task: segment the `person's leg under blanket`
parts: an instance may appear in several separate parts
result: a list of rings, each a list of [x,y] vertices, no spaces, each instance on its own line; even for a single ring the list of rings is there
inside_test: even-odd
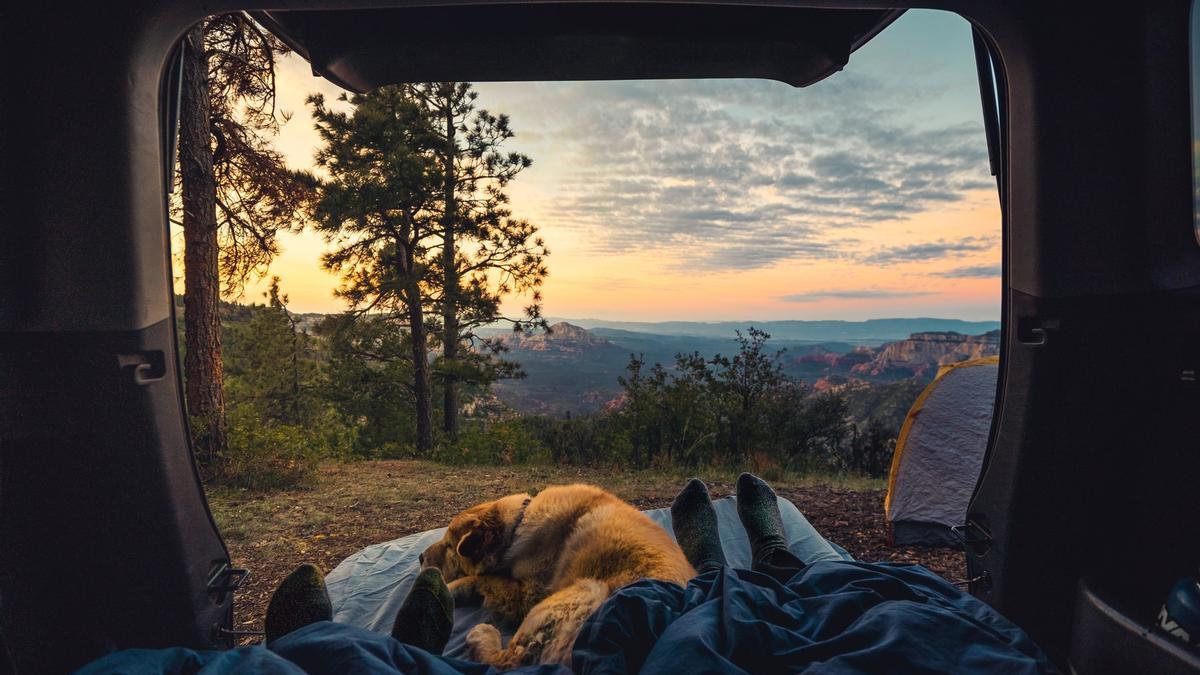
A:
[[[262,646],[247,646],[222,651],[210,650],[196,650],[180,647],[160,649],[127,649],[109,654],[86,665],[76,671],[74,675],[163,675],[181,673],[192,675],[305,675],[304,671],[298,666]]]
[[[784,584],[758,571],[724,569],[694,578],[685,589],[646,579],[619,590],[587,621],[575,645],[573,667],[577,673],[635,673],[674,675],[678,673],[777,672],[899,673],[910,672],[1054,672],[1052,664],[1021,630],[984,604],[919,566],[844,562],[819,562],[807,567]]]
[[[403,673],[407,675],[490,675],[498,671],[483,664],[440,656],[452,629],[454,603],[440,571],[430,568],[421,572],[397,613],[390,636],[375,633],[359,627],[331,622],[324,576],[302,566],[279,586],[268,607],[266,621],[268,645],[272,651],[310,673]],[[564,670],[555,665],[518,671],[532,673],[560,673]],[[281,636],[271,634],[271,626],[287,626],[289,632]],[[276,615],[292,618],[289,624],[274,618]]]
[[[396,639],[355,626],[323,621],[302,628],[280,638],[272,643],[270,650],[309,673],[402,673],[406,675],[492,675],[500,671],[488,665],[436,655],[416,647],[402,643]],[[543,675],[569,675],[569,671],[557,664],[527,667],[507,672]]]
[[[785,581],[805,566],[806,562],[798,557],[789,549],[776,494],[767,484],[751,474],[741,474],[737,484],[737,512],[750,542],[752,553],[752,569],[770,574],[780,581]],[[698,479],[691,479],[677,496],[671,506],[672,526],[676,539],[689,561],[700,575],[726,566],[727,562],[722,550],[718,521],[706,485]],[[808,528],[797,535],[802,551],[807,551],[811,561],[843,558],[802,518],[802,523]]]
[[[681,616],[703,602],[710,592],[706,590],[723,576],[727,563],[722,551],[716,515],[706,485],[698,479],[691,479],[677,496],[671,505],[672,529],[688,560],[700,573],[685,590],[671,584],[649,580],[636,583],[621,590],[619,594],[634,601],[632,605],[611,606],[612,599],[600,609],[608,613],[605,621],[588,621],[576,644],[572,666],[578,672],[639,672],[660,636]],[[806,565],[788,550],[775,494],[768,486],[749,474],[743,474],[738,481],[738,513],[750,539],[754,568],[786,581]],[[626,607],[633,607],[633,611],[620,611]],[[695,635],[696,639],[703,640],[705,635]]]
[[[671,506],[672,526],[676,539],[689,561],[700,574],[685,588],[650,580],[635,583],[621,590],[622,602],[614,603],[612,598],[600,609],[606,619],[588,621],[576,643],[572,667],[578,672],[635,673],[641,670],[658,640],[675,621],[704,602],[711,593],[711,585],[720,583],[728,563],[722,552],[717,518],[706,485],[698,479],[691,479],[677,496]],[[766,484],[749,474],[742,474],[737,485],[737,511],[750,540],[754,568],[785,582],[806,565],[788,550],[775,493]],[[709,636],[699,632],[693,638],[702,642]]]
[[[711,564],[714,556],[700,543],[704,537],[688,528],[711,528],[702,535],[717,535],[705,516],[676,519],[684,531],[676,533],[694,566],[702,555],[708,571],[692,580],[686,589],[648,579],[618,590],[585,625],[575,646],[573,666],[578,673],[805,672],[1053,672],[1053,666],[1026,635],[990,608],[920,566],[821,561],[807,565],[785,548],[773,491],[755,477],[743,475],[738,484],[739,515],[754,549],[754,570],[732,570]],[[677,506],[702,512],[706,504],[690,497],[676,502]]]
[[[392,637],[357,627],[325,621],[319,621],[300,628],[273,641],[269,649],[261,645],[222,651],[200,651],[182,648],[122,650],[95,661],[78,671],[82,675],[162,675],[187,673],[191,675],[295,675],[333,673],[349,673],[421,675],[492,675],[498,672],[491,666],[439,656],[400,642]],[[539,666],[511,672],[545,675],[569,675],[569,671],[559,666]]]
[[[742,473],[737,482],[737,507],[739,518],[751,542],[752,556],[752,570],[767,574],[783,584],[806,567],[806,562],[801,560],[788,549],[776,493],[765,482],[749,473]]]
[[[234,675],[265,673],[269,675],[297,675],[301,673],[377,673],[415,675],[490,675],[498,671],[487,665],[439,656],[449,634],[453,603],[442,577],[435,569],[422,572],[398,612],[390,636],[330,621],[331,610],[322,574],[312,565],[302,565],[279,585],[268,606],[266,620],[267,646],[244,647],[226,651],[198,651],[181,648],[157,650],[123,650],[87,665],[81,672],[91,675],[112,673]],[[544,675],[569,673],[564,667],[550,665],[511,671]]]

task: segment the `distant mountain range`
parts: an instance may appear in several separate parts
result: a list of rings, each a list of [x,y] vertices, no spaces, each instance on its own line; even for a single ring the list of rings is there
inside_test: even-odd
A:
[[[903,340],[887,343],[875,348],[860,346],[847,353],[811,353],[792,357],[785,368],[792,374],[813,384],[818,388],[827,388],[860,382],[875,383],[914,379],[924,381],[932,380],[940,366],[967,360],[992,356],[999,353],[1000,330],[994,330],[975,337],[953,332],[930,332],[916,333]]]
[[[553,318],[552,323],[564,322],[608,335],[598,329],[622,331],[659,336],[672,336],[732,338],[736,330],[745,330],[752,326],[768,332],[773,339],[816,342],[846,342],[858,344],[878,344],[883,342],[904,339],[915,333],[938,332],[953,332],[971,335],[977,335],[1001,328],[999,321],[967,321],[955,319],[927,318],[890,318],[859,321],[815,320],[692,322],[693,321],[645,322],[612,321],[593,319],[569,319]]]
[[[676,353],[699,352],[708,359],[719,353],[729,355],[738,350],[733,331],[735,327],[761,327],[773,336],[767,346],[773,350],[786,349],[783,361],[784,371],[821,389],[912,380],[922,382],[932,379],[939,365],[998,353],[999,341],[998,323],[927,319],[884,320],[869,331],[860,330],[862,322],[782,322],[709,324],[681,322],[666,324],[631,324],[652,327],[672,325],[677,330],[701,330],[723,325],[724,334],[714,330],[706,335],[648,333],[602,325],[588,330],[574,323],[560,322],[551,325],[551,333],[509,334],[503,338],[509,350],[505,358],[519,362],[528,376],[495,385],[497,398],[520,412],[561,415],[570,412],[577,414],[597,411],[619,394],[618,376],[623,374],[632,354],[651,363],[673,364]],[[889,322],[943,322],[960,326],[983,326],[987,331],[974,336],[952,331],[920,331],[889,342],[877,336],[890,327]],[[790,335],[872,335],[843,341],[775,336],[775,325],[791,330]]]
[[[772,335],[766,347],[772,351],[786,350],[782,361],[785,372],[818,388],[845,390],[855,418],[863,418],[885,407],[887,416],[900,420],[921,388],[936,374],[939,365],[998,353],[1000,322],[929,318],[895,318],[860,321],[817,320],[745,322],[635,322],[586,319],[552,320],[552,331],[517,334],[499,327],[482,329],[481,333],[501,337],[510,350],[504,357],[519,362],[528,377],[496,383],[493,391],[498,399],[519,412],[560,415],[583,414],[600,410],[621,392],[616,378],[624,374],[631,356],[640,356],[649,364],[673,365],[676,354],[698,352],[706,358],[737,353],[736,331],[753,327]],[[299,327],[311,333],[329,315],[318,313],[292,313]],[[246,316],[250,306],[221,302],[222,321]],[[175,296],[177,320],[182,324],[184,310],[182,296]]]

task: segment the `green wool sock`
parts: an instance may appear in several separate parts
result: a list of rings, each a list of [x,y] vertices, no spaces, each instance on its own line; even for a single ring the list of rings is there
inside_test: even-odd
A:
[[[705,482],[695,478],[689,481],[673,502],[671,507],[672,525],[678,544],[693,567],[700,573],[723,567],[727,564],[721,545],[716,516]]]
[[[280,584],[270,599],[266,612],[264,627],[268,644],[276,639],[305,626],[319,621],[332,619],[332,608],[321,570],[312,564],[303,564],[286,577]]]
[[[760,562],[766,559],[775,551],[787,549],[787,543],[775,492],[765,482],[749,473],[743,473],[738,479],[736,489],[738,514],[744,528],[748,534],[751,545],[753,562]]]
[[[414,646],[436,655],[440,655],[449,639],[453,625],[454,602],[449,590],[439,570],[435,568],[426,568],[419,574],[406,598],[397,613],[392,630],[392,637],[403,643]]]

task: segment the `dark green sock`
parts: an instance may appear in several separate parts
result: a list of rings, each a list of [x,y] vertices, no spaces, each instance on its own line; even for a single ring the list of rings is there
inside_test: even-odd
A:
[[[688,560],[699,573],[721,568],[727,564],[721,545],[716,516],[705,482],[695,478],[690,480],[681,492],[676,497],[671,506],[672,526],[676,539]]]
[[[776,550],[787,550],[787,543],[775,492],[765,482],[749,473],[743,473],[738,479],[736,489],[738,514],[744,528],[748,534],[751,545],[753,562],[760,562],[766,559]]]
[[[440,655],[449,639],[453,625],[454,601],[440,572],[435,568],[426,568],[420,573],[397,613],[392,630],[392,637],[406,644],[414,646],[436,655]]]
[[[321,570],[312,564],[303,564],[286,577],[280,584],[272,596],[267,607],[264,624],[266,643],[271,643],[276,639],[307,625],[320,621],[332,619],[332,608]]]

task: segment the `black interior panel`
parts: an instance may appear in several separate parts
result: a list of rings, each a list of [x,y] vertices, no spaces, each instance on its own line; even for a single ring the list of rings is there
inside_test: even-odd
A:
[[[479,81],[639,79],[694,77],[750,77],[774,79],[800,86],[811,84],[837,72],[847,63],[850,53],[893,21],[902,10],[826,10],[785,7],[658,3],[628,3],[615,12],[613,5],[603,3],[468,5],[349,11],[260,12],[255,15],[312,63],[313,71],[355,92],[398,82],[458,80]]]
[[[207,575],[229,559],[206,510],[180,421],[172,326],[165,320],[140,332],[0,333],[0,370],[7,380],[0,390],[0,437],[3,441],[0,463],[0,589],[3,593],[0,626],[16,666],[23,672],[57,672],[72,669],[105,652],[124,646],[208,645],[214,643],[214,629],[230,622],[230,595],[208,593]]]
[[[970,512],[988,538],[968,551],[974,592],[1022,626],[1063,666],[1098,673],[1113,663],[1104,654],[1167,649],[1145,634],[1171,582],[1200,565],[1195,476],[1200,475],[1200,396],[1179,374],[1200,361],[1200,249],[1193,236],[1188,1],[1164,0],[1099,8],[1021,0],[1005,3],[946,0],[935,5],[972,19],[996,56],[1004,115],[999,135],[1005,237],[1002,384],[987,465]],[[108,6],[20,5],[3,10],[6,95],[0,102],[0,492],[0,628],[3,643],[19,670],[38,673],[68,668],[111,648],[176,644],[205,648],[227,644],[213,626],[230,626],[229,595],[207,593],[208,576],[228,557],[209,516],[188,449],[172,331],[171,277],[163,196],[165,153],[164,80],[177,39],[203,14],[244,8],[226,0],[199,6],[179,0],[144,0]],[[470,48],[490,49],[486,33],[428,62],[406,53],[437,34],[437,20],[467,9],[388,9],[399,2],[363,0],[353,6],[379,21],[375,30],[354,16],[317,13],[338,6],[331,0],[276,0],[254,4],[321,72],[352,87],[441,76],[522,79],[758,75],[803,84],[834,73],[849,52],[892,16],[877,3],[830,0],[803,12],[774,4],[560,3],[498,5],[483,12],[493,32],[524,31],[549,52],[517,51],[497,63],[483,63]],[[815,29],[806,16],[832,17],[839,7],[857,11]],[[1163,652],[1155,663],[1196,665]]]

